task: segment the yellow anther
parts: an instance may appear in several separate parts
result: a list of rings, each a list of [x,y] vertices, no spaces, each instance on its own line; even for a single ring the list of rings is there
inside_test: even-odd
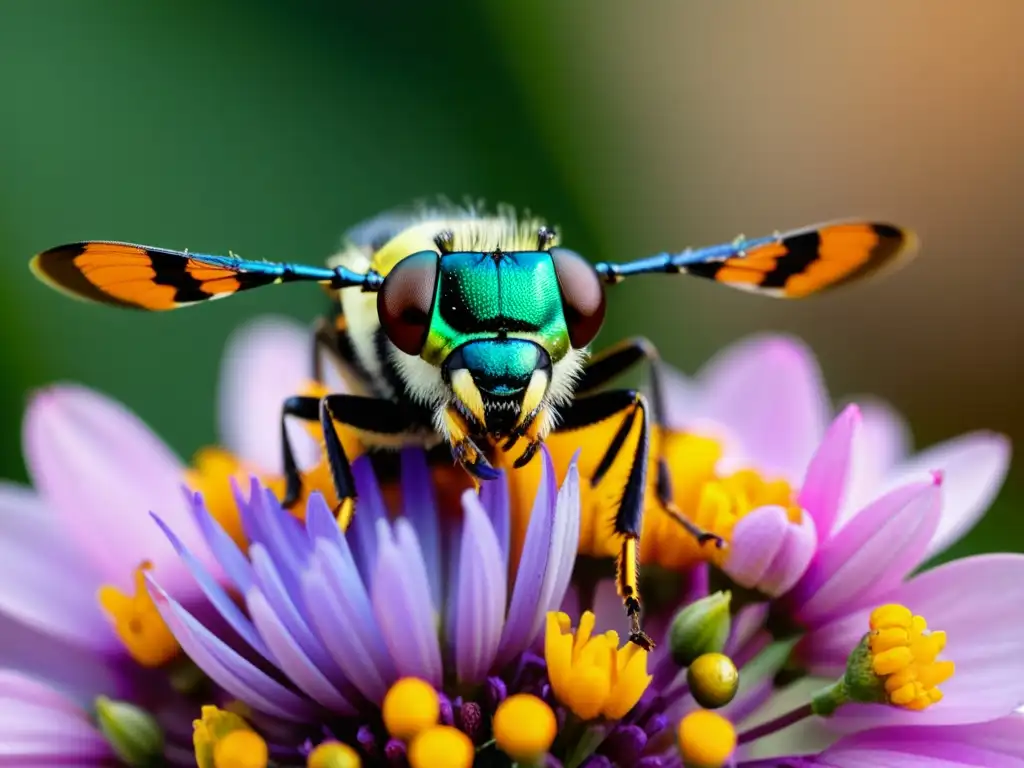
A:
[[[736,747],[737,741],[736,731],[730,721],[717,713],[704,710],[697,710],[687,715],[681,720],[678,730],[678,744],[684,765],[688,768],[720,768],[726,764]]]
[[[266,768],[269,758],[267,743],[255,732],[248,730],[236,730],[217,742],[214,748],[214,762],[215,768]]]
[[[729,657],[720,653],[706,653],[694,660],[687,670],[687,681],[690,687],[691,694],[700,705],[709,709],[717,709],[731,702],[739,688],[739,674],[735,665]]]
[[[101,587],[98,593],[99,603],[111,621],[118,636],[134,660],[144,667],[159,667],[174,658],[179,653],[179,645],[161,617],[146,588],[145,572],[152,568],[152,564],[146,560],[136,570],[134,578],[135,593],[129,596],[115,587],[109,585]]]
[[[871,670],[883,681],[885,692],[890,704],[913,710],[922,710],[941,700],[942,695],[937,686],[950,678],[955,670],[954,662],[936,659],[946,645],[945,632],[929,632],[925,618],[915,615],[905,606],[894,604],[877,607],[870,616],[870,631],[867,641],[871,656]]]
[[[193,744],[198,768],[248,768],[252,766],[265,768],[267,760],[265,742],[263,746],[263,762],[228,762],[235,759],[259,758],[261,748],[252,740],[253,736],[262,743],[262,739],[254,733],[245,721],[235,713],[219,709],[214,706],[203,706],[201,710],[201,718],[193,721]],[[232,738],[226,747],[220,746],[238,733],[238,738]]]
[[[529,694],[516,694],[503,701],[496,710],[493,719],[493,733],[497,746],[516,762],[532,764],[548,752],[557,732],[557,724],[555,715],[550,706],[542,700]]]
[[[419,733],[437,724],[440,716],[440,704],[438,694],[430,684],[418,678],[407,677],[399,680],[391,687],[385,696],[382,707],[382,715],[387,730],[393,737],[407,741],[411,739]]]
[[[545,653],[552,689],[556,697],[582,719],[589,720],[601,715],[611,719],[618,719],[626,715],[642,696],[652,679],[647,673],[647,652],[630,642],[620,649],[618,635],[613,631],[592,637],[595,618],[589,610],[582,615],[579,627],[575,634],[571,633],[569,616],[561,613],[548,612],[545,637]]]
[[[311,752],[307,759],[307,768],[361,768],[362,763],[358,752],[347,744],[332,741],[321,743]]]
[[[434,726],[423,731],[413,740],[408,749],[408,759],[412,768],[470,768],[473,762],[475,753],[473,743],[467,735],[452,726]]]

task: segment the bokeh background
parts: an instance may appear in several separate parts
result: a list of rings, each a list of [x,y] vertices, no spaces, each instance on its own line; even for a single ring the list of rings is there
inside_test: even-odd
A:
[[[214,439],[214,397],[220,353],[227,335],[246,319],[270,311],[309,321],[314,313],[310,289],[268,290],[172,315],[136,315],[68,301],[33,281],[25,265],[32,253],[66,240],[115,239],[317,263],[337,247],[343,229],[383,209],[439,194],[507,202],[545,213],[578,249],[596,259],[622,259],[851,215],[878,217],[913,226],[924,241],[920,260],[891,278],[813,301],[788,303],[759,300],[692,279],[646,278],[616,289],[602,343],[639,331],[654,339],[669,360],[690,372],[724,343],[758,330],[799,333],[816,350],[835,395],[876,392],[908,414],[919,446],[985,426],[1024,440],[1024,401],[1021,392],[1024,258],[1018,253],[1020,190],[1024,185],[1024,63],[1019,44],[1024,2],[989,0],[983,4],[906,0],[746,3],[519,3],[363,4],[231,0],[136,4],[107,0],[6,0],[0,14],[0,476],[23,478],[19,427],[27,392],[53,380],[78,380],[125,401],[185,456]],[[994,511],[957,551],[1024,547],[1021,469],[1017,463]]]

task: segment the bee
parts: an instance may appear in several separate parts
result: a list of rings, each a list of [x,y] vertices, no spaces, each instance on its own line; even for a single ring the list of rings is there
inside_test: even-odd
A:
[[[559,234],[542,220],[501,209],[494,213],[439,207],[382,216],[350,231],[343,250],[322,267],[169,250],[120,242],[89,241],[59,246],[36,255],[31,270],[46,283],[75,297],[128,308],[163,312],[269,285],[296,282],[321,283],[338,307],[335,319],[318,324],[315,344],[336,353],[351,392],[288,399],[282,406],[283,466],[287,483],[284,504],[293,505],[301,494],[301,477],[284,425],[290,417],[321,424],[333,482],[342,505],[355,504],[355,482],[334,422],[355,430],[369,448],[392,448],[413,443],[429,448],[447,442],[455,461],[480,481],[494,479],[497,453],[518,450],[515,468],[528,464],[551,431],[573,431],[619,416],[623,420],[589,482],[598,483],[624,449],[634,453],[613,524],[622,544],[617,556],[617,587],[627,615],[631,641],[649,650],[654,645],[642,629],[637,563],[652,432],[665,414],[656,349],[643,337],[628,339],[592,356],[589,351],[606,315],[606,288],[644,274],[688,274],[773,298],[801,298],[865,277],[915,251],[915,238],[909,231],[882,223],[840,222],[616,263],[592,263],[560,244]],[[657,506],[702,543],[723,541],[693,525],[674,505],[670,472],[666,460],[655,456]],[[612,379],[643,363],[650,374],[649,396],[635,389],[609,389]],[[637,420],[641,424],[634,446],[626,447]]]

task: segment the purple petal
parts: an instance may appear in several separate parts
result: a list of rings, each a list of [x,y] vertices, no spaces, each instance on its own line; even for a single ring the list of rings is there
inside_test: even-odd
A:
[[[363,579],[368,582],[375,569],[375,560],[378,544],[378,522],[388,518],[387,510],[371,463],[367,457],[361,457],[353,462],[351,467],[358,498],[356,502],[354,515],[346,533],[353,555]]]
[[[841,768],[970,768],[1024,768],[1024,718],[1016,715],[984,723],[954,726],[928,727],[903,727],[883,728],[844,737],[821,755],[821,764]]]
[[[314,627],[340,669],[353,685],[371,702],[379,705],[397,676],[372,610],[369,596],[353,562],[345,559],[338,549],[324,541],[317,544],[313,569],[302,576],[307,603],[318,607],[313,613]]]
[[[543,610],[535,617],[533,636],[539,633],[549,611],[557,610],[568,588],[576,561],[578,550],[581,520],[581,508],[577,459],[579,455],[578,450],[571,461],[565,478],[556,498],[553,534],[541,597]]]
[[[281,424],[281,408],[286,398],[299,394],[312,378],[310,359],[310,332],[299,324],[284,318],[263,318],[241,327],[230,336],[222,361],[219,388],[219,417],[222,442],[236,455],[264,470],[279,471],[282,465]],[[317,444],[303,428],[292,428],[288,432],[301,467],[314,462],[320,454]]]
[[[151,596],[172,633],[192,661],[228,693],[261,712],[292,722],[303,722],[314,716],[314,709],[310,703],[275,681],[238,654],[202,625],[178,603],[167,595],[152,579],[147,578]]]
[[[912,443],[910,429],[901,415],[888,403],[870,396],[857,399],[861,414],[861,424],[854,434],[853,447],[846,495],[836,522],[834,530],[841,526],[857,512],[880,494],[884,481],[894,467],[908,455]]]
[[[898,489],[883,497],[858,514],[829,541],[822,545],[807,572],[792,592],[792,603],[797,620],[805,626],[818,626],[839,613],[846,613],[873,600],[881,593],[895,586],[918,565],[937,524],[941,508],[940,489],[935,481],[929,483],[917,483]]]
[[[1018,607],[1024,604],[1024,555],[992,554],[957,560],[921,574],[878,599],[877,604],[900,603],[925,618],[930,628],[947,632],[947,645],[941,657],[956,663],[955,675],[940,686],[945,696],[940,703],[920,713],[887,707],[864,705],[847,705],[837,712],[831,721],[855,729],[891,725],[949,725],[982,722],[1008,715],[1024,703],[1024,637]],[[865,610],[812,634],[815,650],[827,657],[853,648],[866,630],[869,610]]]
[[[251,564],[235,542],[213,518],[207,510],[201,494],[186,491],[197,527],[199,528],[211,552],[234,587],[243,594],[251,589],[256,579]]]
[[[926,478],[934,471],[942,472],[943,478],[943,513],[937,530],[925,556],[931,557],[954,543],[973,526],[989,507],[1003,484],[1009,465],[1011,451],[1009,440],[1003,435],[987,432],[974,432],[942,443],[917,454],[892,472],[888,487]]]
[[[541,477],[530,515],[526,534],[516,574],[508,613],[497,661],[498,665],[502,666],[527,647],[532,639],[531,635],[537,613],[542,610],[541,595],[550,556],[556,510],[557,493],[554,472],[550,454],[541,449]]]
[[[101,581],[94,567],[77,549],[67,530],[37,495],[26,488],[0,481],[0,612],[43,632],[92,649],[111,650],[119,648],[120,644],[98,606],[95,595]]]
[[[114,757],[111,747],[90,721],[87,713],[58,692],[10,670],[2,670],[0,674],[0,766],[103,766]]]
[[[206,597],[228,624],[256,651],[266,659],[272,660],[272,655],[252,623],[239,608],[233,600],[209,572],[167,526],[160,518],[154,515],[154,519],[167,536]]]
[[[801,523],[788,525],[782,544],[769,567],[758,582],[758,590],[769,597],[776,597],[787,593],[805,573],[815,554],[817,547],[817,536],[813,518],[806,512],[802,512]]]
[[[149,517],[150,510],[159,514],[209,567],[216,570],[179,490],[184,471],[181,461],[138,418],[114,401],[79,386],[61,385],[36,393],[27,410],[24,426],[25,455],[33,483],[77,545],[101,571],[104,580],[125,591],[132,589],[133,574],[143,561],[149,559],[163,582],[176,595],[178,588],[195,589],[172,546]]]
[[[820,446],[811,460],[798,497],[798,504],[808,511],[813,519],[818,536],[822,541],[826,541],[832,533],[836,518],[843,501],[849,472],[855,436],[861,421],[860,409],[855,405],[850,405],[830,425]]]
[[[441,654],[437,635],[435,609],[431,601],[422,555],[415,540],[415,533],[407,521],[400,519],[394,524],[394,536],[388,523],[382,519],[378,524],[379,546],[371,592],[374,613],[397,671],[401,676],[417,676],[437,687],[441,686],[442,678]]]
[[[506,573],[502,566],[503,560],[498,540],[476,493],[471,490],[463,494],[464,521],[458,587],[454,644],[457,676],[460,682],[470,684],[481,682],[487,675],[498,649],[505,614],[507,585]]]
[[[768,570],[782,548],[790,523],[785,509],[779,506],[766,506],[754,510],[738,521],[733,531],[727,557],[723,569],[736,583],[743,587],[752,588],[757,585]]]
[[[441,548],[441,539],[438,513],[432,480],[425,452],[419,447],[401,450],[401,486],[404,516],[413,524],[422,548],[430,582],[431,594],[435,605],[441,605],[443,598],[442,587]]]
[[[329,710],[340,715],[354,715],[357,710],[325,674],[329,670],[321,670],[309,657],[275,614],[265,597],[255,589],[246,595],[246,601],[252,620],[271,649],[279,667],[298,688]]]
[[[310,495],[306,513],[306,530],[311,543],[315,548],[319,539],[333,545],[346,563],[355,567],[355,563],[347,540],[326,501],[319,492],[315,492]]]
[[[486,511],[498,540],[502,555],[502,560],[506,573],[508,572],[510,553],[511,522],[510,517],[510,497],[507,476],[503,475],[492,482],[481,483],[480,497],[481,503]]]
[[[756,603],[742,607],[732,620],[732,626],[729,639],[724,650],[725,655],[733,656],[750,641],[754,638],[757,633],[762,629],[768,616],[769,610],[769,603]]]
[[[704,417],[722,423],[740,439],[745,457],[767,475],[780,475],[794,484],[801,479],[809,461],[822,437],[829,419],[830,407],[818,367],[811,352],[798,340],[780,336],[760,336],[749,338],[730,347],[715,357],[701,370],[697,380],[704,396]]]
[[[250,479],[250,495],[247,503],[238,500],[243,526],[251,548],[258,544],[269,557],[288,595],[295,601],[300,591],[298,576],[304,566],[305,556],[303,549],[308,549],[309,545],[299,522],[281,507],[277,499],[265,489],[258,479],[254,477]]]

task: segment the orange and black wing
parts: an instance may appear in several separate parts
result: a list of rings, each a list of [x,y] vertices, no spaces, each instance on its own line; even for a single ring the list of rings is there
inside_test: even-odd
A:
[[[872,275],[913,255],[917,242],[912,232],[889,224],[857,222],[841,222],[815,226],[755,239],[739,239],[731,243],[689,250],[676,254],[664,254],[621,265],[598,265],[598,270],[611,282],[633,275],[666,272],[692,274],[755,293],[781,298],[800,298],[827,290]]]
[[[235,294],[240,291],[282,282],[315,281],[338,288],[361,282],[364,276],[326,268],[284,263],[245,260],[236,257],[188,253],[125,243],[92,241],[59,246],[38,254],[29,265],[36,276],[53,287],[75,297],[107,304],[151,311],[169,310]]]

